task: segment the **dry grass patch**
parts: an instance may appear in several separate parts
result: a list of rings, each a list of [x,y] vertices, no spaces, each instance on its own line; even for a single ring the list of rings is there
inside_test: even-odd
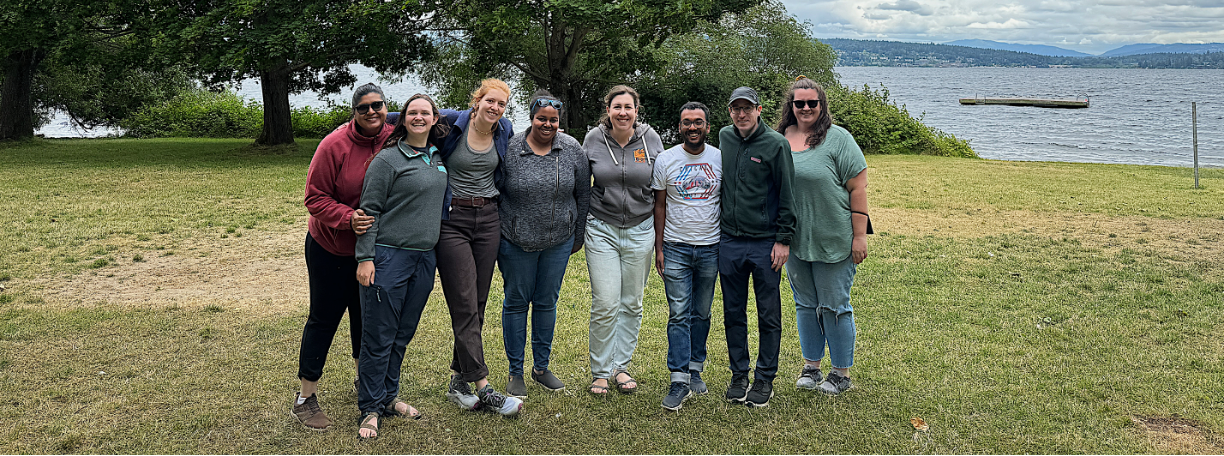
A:
[[[1203,426],[1195,421],[1176,417],[1139,417],[1132,417],[1132,421],[1139,430],[1143,432],[1157,453],[1168,454],[1219,454],[1224,453],[1224,446],[1220,445],[1219,439],[1215,437]]]

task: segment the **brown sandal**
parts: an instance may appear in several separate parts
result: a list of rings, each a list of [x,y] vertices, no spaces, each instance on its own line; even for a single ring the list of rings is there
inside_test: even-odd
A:
[[[415,420],[421,419],[424,416],[416,408],[397,398],[383,408],[382,415],[388,417],[401,417],[401,416]],[[407,406],[407,413],[398,412],[397,406],[402,403]]]
[[[379,436],[379,429],[381,420],[378,412],[370,411],[368,412],[364,412],[359,419],[359,428],[358,439],[362,441],[376,440]],[[361,429],[371,430],[375,433],[370,437],[363,437],[360,433]]]
[[[637,390],[638,384],[627,371],[622,371],[612,375],[612,379],[620,393],[627,394],[633,393]],[[622,383],[618,378],[619,374],[624,374],[630,378]],[[632,387],[626,387],[626,385],[631,383],[635,385]]]
[[[594,383],[595,379],[589,387],[588,390],[589,393],[596,396],[605,397],[610,392],[610,388],[607,386],[601,386]]]

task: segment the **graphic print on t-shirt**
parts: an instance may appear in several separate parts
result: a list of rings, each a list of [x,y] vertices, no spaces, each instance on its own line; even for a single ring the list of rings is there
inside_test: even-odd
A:
[[[717,189],[716,183],[717,179],[712,166],[707,163],[684,165],[675,180],[671,183],[684,200],[702,200],[709,199]]]

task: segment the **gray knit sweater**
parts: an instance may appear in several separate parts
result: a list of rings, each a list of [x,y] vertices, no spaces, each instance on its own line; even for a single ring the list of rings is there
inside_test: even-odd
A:
[[[558,133],[548,154],[543,156],[535,155],[525,139],[531,132],[530,128],[515,135],[510,139],[504,161],[504,176],[500,190],[499,212],[502,238],[527,251],[539,251],[559,245],[573,235],[575,247],[581,247],[583,241],[590,196],[590,172],[586,155],[575,138],[563,133]]]

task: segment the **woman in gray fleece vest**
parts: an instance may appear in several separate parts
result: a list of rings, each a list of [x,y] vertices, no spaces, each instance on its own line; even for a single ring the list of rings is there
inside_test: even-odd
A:
[[[504,344],[509,364],[510,377],[506,392],[513,396],[525,398],[527,391],[524,376],[525,348],[529,308],[531,312],[533,366],[531,378],[547,390],[558,391],[565,385],[548,369],[556,319],[556,305],[570,255],[582,248],[590,193],[590,173],[586,156],[576,139],[558,131],[563,103],[545,91],[538,91],[530,104],[531,127],[510,139],[505,159],[500,204],[501,237],[498,255],[498,264],[504,281],[504,297],[502,319]]]
[[[586,135],[583,144],[594,180],[585,238],[586,258],[591,279],[592,301],[589,340],[591,370],[594,378],[590,388],[591,394],[606,394],[609,390],[609,378],[623,394],[635,391],[638,386],[627,370],[637,344],[641,321],[643,292],[651,266],[654,243],[653,215],[654,195],[651,185],[655,158],[664,150],[661,139],[654,129],[637,121],[639,96],[632,88],[621,85],[612,88],[604,99],[606,112],[599,124]]]

